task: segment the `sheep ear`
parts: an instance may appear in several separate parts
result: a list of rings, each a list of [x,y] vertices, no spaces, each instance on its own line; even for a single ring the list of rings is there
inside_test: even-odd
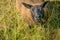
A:
[[[41,3],[42,8],[47,7],[48,7],[49,1],[44,2],[42,5]]]
[[[32,6],[32,5],[25,3],[21,3],[27,8],[31,8]]]

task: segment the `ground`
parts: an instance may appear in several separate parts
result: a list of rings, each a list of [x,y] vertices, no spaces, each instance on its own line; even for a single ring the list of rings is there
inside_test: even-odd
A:
[[[53,5],[48,7],[50,7],[49,10],[49,16],[48,21],[43,25],[39,25],[36,29],[35,26],[32,26],[32,27],[30,30],[27,24],[25,23],[23,19],[20,15],[20,14],[16,8],[15,2],[17,1],[14,0],[0,0],[0,40],[60,40],[60,2],[50,2],[50,5]],[[29,29],[30,33],[28,31]],[[27,36],[27,34],[28,34],[28,35]]]

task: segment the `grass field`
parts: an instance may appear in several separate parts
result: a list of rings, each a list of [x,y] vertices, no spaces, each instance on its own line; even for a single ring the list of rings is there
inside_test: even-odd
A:
[[[0,40],[60,40],[60,2],[51,2],[50,5],[52,5],[48,7],[50,7],[49,10],[49,15],[50,15],[47,22],[43,25],[39,25],[36,29],[34,25],[31,29],[29,29],[29,28],[27,24],[25,23],[23,19],[20,15],[17,9],[16,10],[15,0],[0,0]],[[30,30],[30,32],[29,34],[28,30]]]

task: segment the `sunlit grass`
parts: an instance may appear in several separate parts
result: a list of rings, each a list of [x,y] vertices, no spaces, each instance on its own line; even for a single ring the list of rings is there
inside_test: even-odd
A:
[[[34,25],[30,30],[27,24],[24,22],[23,18],[20,16],[20,14],[16,8],[16,6],[15,6],[15,0],[0,0],[0,40],[52,40],[52,39],[55,39],[55,40],[60,40],[60,29],[59,28],[60,27],[60,12],[59,11],[60,11],[60,6],[57,6],[53,3],[50,4],[54,6],[50,6],[51,8],[49,8],[49,14],[50,14],[50,16],[46,24],[43,25],[39,25],[36,29]],[[54,38],[54,36],[57,36]],[[28,31],[30,31],[30,33]],[[27,35],[27,34],[29,34]],[[60,3],[59,4],[60,4]],[[54,5],[53,4],[54,4]],[[52,38],[53,37],[53,38]]]

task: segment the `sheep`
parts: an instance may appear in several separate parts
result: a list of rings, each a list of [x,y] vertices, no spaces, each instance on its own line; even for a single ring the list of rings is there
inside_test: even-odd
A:
[[[32,0],[16,0],[16,6],[21,15],[27,24],[30,25],[34,24],[45,23],[48,17],[47,18],[48,14],[48,7],[45,6],[48,4],[48,1],[44,2],[44,0],[34,0],[36,1]]]
[[[43,24],[47,21],[48,17],[48,1],[45,2],[44,0],[16,0],[16,7],[20,13],[20,14],[23,18],[25,21],[29,26],[31,29],[31,25],[35,25],[36,24],[37,25],[41,23]],[[30,31],[28,29],[26,33],[28,37],[27,36],[27,40],[29,40]]]

